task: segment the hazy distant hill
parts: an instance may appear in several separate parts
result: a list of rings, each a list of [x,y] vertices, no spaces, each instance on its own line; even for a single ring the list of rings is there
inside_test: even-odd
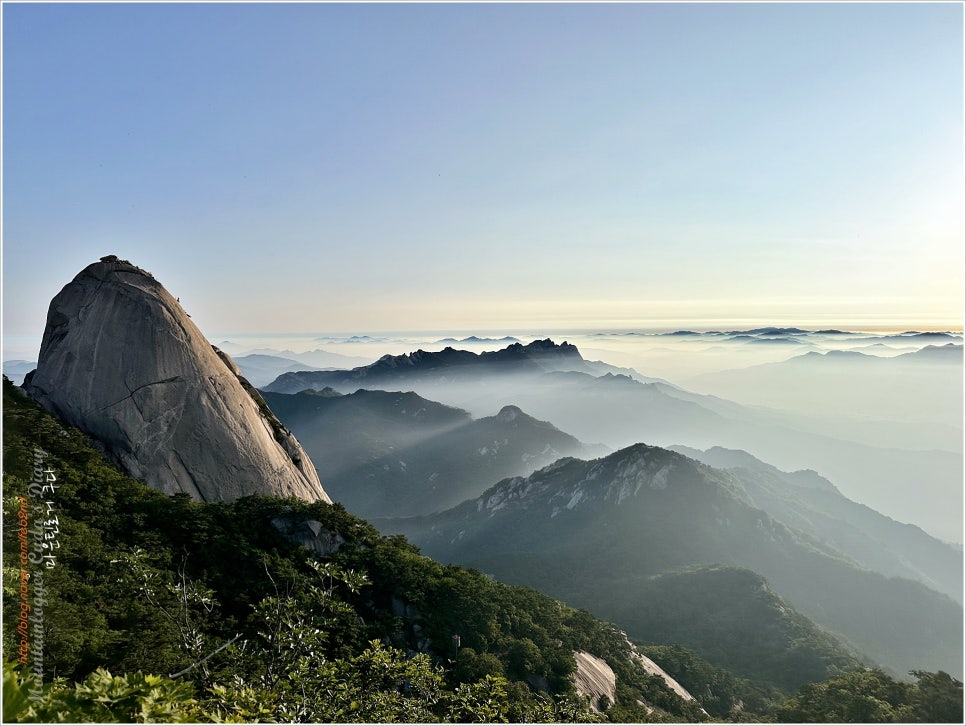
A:
[[[355,394],[344,395],[330,389],[319,392],[305,392],[293,395],[265,392],[263,396],[270,407],[289,430],[302,432],[313,448],[320,451],[319,471],[327,480],[358,467],[364,462],[376,460],[396,450],[402,450],[450,429],[467,424],[473,419],[465,411],[424,399],[414,393],[358,390]]]
[[[703,449],[718,446],[743,449],[786,470],[811,468],[834,481],[846,495],[898,520],[912,522],[947,540],[958,541],[962,538],[962,457],[955,451],[915,450],[916,446],[876,446],[848,440],[848,425],[838,426],[839,439],[817,424],[797,426],[795,417],[742,405],[719,398],[693,393],[663,381],[584,359],[574,346],[538,341],[527,346],[512,345],[503,350],[479,355],[449,348],[438,353],[417,352],[406,356],[385,356],[372,365],[345,371],[291,373],[282,375],[265,390],[287,392],[330,386],[346,394],[362,387],[381,387],[391,390],[412,390],[426,398],[464,409],[478,416],[490,415],[504,405],[514,405],[584,441],[601,443],[615,450],[641,441],[664,446],[681,444]],[[806,387],[808,378],[798,381],[793,374],[785,385]],[[902,428],[890,428],[893,441]],[[953,506],[937,507],[936,502],[949,502]]]
[[[25,375],[37,367],[37,361],[17,360],[7,360],[2,363],[3,374],[7,376],[14,384],[19,385],[23,382]]]
[[[437,344],[469,344],[473,345],[490,344],[497,344],[506,345],[522,342],[518,339],[509,335],[498,339],[494,338],[479,337],[474,335],[460,339],[456,339],[451,337],[436,341]]]
[[[772,588],[801,612],[832,631],[843,635],[860,651],[901,674],[929,663],[955,674],[961,673],[963,609],[955,601],[915,581],[887,577],[866,569],[837,549],[781,522],[755,507],[746,485],[734,475],[663,449],[638,444],[593,462],[566,458],[529,476],[506,479],[477,498],[445,512],[426,517],[376,522],[386,532],[402,532],[434,558],[478,568],[510,582],[526,583],[615,620],[634,637],[646,638],[652,631],[651,613],[664,607],[648,600],[650,576],[693,566],[725,565],[751,569],[767,578]],[[710,660],[710,651],[691,645]]]
[[[346,392],[362,386],[369,388],[387,388],[396,385],[412,385],[416,382],[428,385],[476,382],[480,379],[495,376],[532,376],[551,371],[575,371],[597,374],[609,372],[632,372],[602,363],[584,360],[576,347],[565,342],[559,345],[548,339],[535,341],[525,346],[517,342],[499,350],[479,353],[447,347],[437,352],[420,350],[404,355],[386,355],[370,365],[342,371],[283,374],[264,388],[267,392],[296,393],[308,388],[319,389],[328,386]]]
[[[856,414],[888,420],[936,422],[961,427],[963,407],[963,346],[950,343],[942,346],[929,345],[917,351],[890,357],[869,355],[856,351],[835,350],[822,353],[813,351],[786,361],[699,375],[682,382],[688,387],[749,404],[772,406],[788,410],[827,414]]]
[[[783,472],[743,451],[717,447],[704,451],[673,445],[670,449],[717,468],[728,470],[740,480],[752,504],[788,526],[802,531],[831,546],[865,567],[887,575],[915,579],[961,602],[963,595],[963,552],[932,537],[913,525],[900,523],[843,496],[832,483],[812,471]]]
[[[267,384],[283,373],[291,371],[318,370],[317,368],[295,360],[271,355],[259,354],[250,354],[233,358],[245,377],[253,386],[257,387]]]
[[[299,352],[288,350],[277,350],[270,348],[259,348],[248,351],[249,354],[273,355],[286,358],[321,369],[345,368],[355,366],[368,364],[373,359],[360,356],[350,356],[319,349],[309,351]]]
[[[684,443],[702,449],[719,446],[744,449],[787,470],[812,468],[835,482],[850,497],[902,521],[911,521],[953,542],[962,537],[962,457],[956,452],[907,450],[893,447],[876,447],[797,427],[795,418],[744,406],[718,398],[698,395],[664,383],[642,383],[624,376],[607,375],[596,377],[574,373],[553,373],[519,386],[508,383],[503,391],[493,383],[490,392],[512,400],[536,417],[547,420],[583,440],[598,441],[616,449],[641,441],[664,446]],[[463,391],[450,386],[452,400],[473,411],[475,403],[471,390]],[[439,400],[448,400],[442,386],[425,391]],[[949,507],[936,507],[936,501],[949,502]]]
[[[896,356],[904,362],[913,360],[962,366],[964,361],[963,344],[947,343],[944,345],[928,345],[916,351]]]
[[[928,332],[908,331],[904,333],[875,336],[862,336],[858,339],[868,342],[876,342],[920,345],[929,344],[963,344],[963,334],[948,332]]]
[[[722,339],[728,342],[738,342],[751,345],[805,346],[809,345],[809,342],[795,337],[783,335],[776,335],[768,337],[759,335],[754,335],[740,334]]]
[[[593,456],[603,453],[602,447],[589,447],[548,423],[534,419],[516,407],[505,406],[494,416],[473,420],[468,413],[421,398],[417,394],[362,390],[345,396],[328,389],[321,394],[305,392],[293,395],[265,392],[265,398],[282,422],[303,441],[332,497],[360,516],[400,516],[432,512],[452,506],[475,496],[500,479],[514,475],[528,474],[566,455]]]

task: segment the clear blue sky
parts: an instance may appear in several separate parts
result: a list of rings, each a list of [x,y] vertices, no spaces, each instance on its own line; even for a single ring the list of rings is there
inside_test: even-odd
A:
[[[963,5],[917,4],[350,5],[120,4],[81,5],[3,4],[3,320],[5,336],[40,334],[50,298],[87,263],[113,252],[151,271],[183,302],[204,331],[344,331],[653,325],[687,321],[962,326],[964,251]]]

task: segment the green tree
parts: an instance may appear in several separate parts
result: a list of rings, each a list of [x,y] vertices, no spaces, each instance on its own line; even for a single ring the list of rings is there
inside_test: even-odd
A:
[[[509,723],[509,714],[506,679],[500,676],[487,675],[482,680],[472,684],[460,684],[446,701],[445,718],[449,721],[463,723]]]
[[[807,684],[781,706],[777,715],[779,721],[861,723],[912,722],[962,722],[962,684],[944,673],[935,674],[916,672],[920,684],[899,682],[876,668],[849,672],[820,683]]]
[[[499,658],[490,653],[479,653],[471,647],[465,647],[459,651],[453,674],[456,680],[460,682],[472,682],[480,680],[488,675],[505,676],[503,665]]]
[[[30,698],[27,693],[38,689],[39,685],[33,675],[21,677],[10,663],[4,663],[4,722],[143,723],[184,723],[197,721],[201,715],[190,684],[175,681],[169,678],[138,672],[117,677],[104,669],[98,669],[83,680],[71,686],[60,678],[42,688],[42,696],[38,699]]]
[[[964,710],[963,703],[963,683],[942,670],[935,673],[920,671],[914,671],[910,673],[918,679],[917,692],[913,701],[913,713],[916,721],[931,723],[963,723]]]

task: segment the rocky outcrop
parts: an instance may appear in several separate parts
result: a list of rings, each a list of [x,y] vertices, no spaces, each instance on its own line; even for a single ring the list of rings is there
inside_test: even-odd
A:
[[[281,534],[291,541],[321,556],[329,556],[338,552],[347,541],[338,532],[327,529],[320,521],[307,519],[303,517],[282,516],[273,519],[272,524]]]
[[[651,676],[656,676],[664,680],[665,684],[686,702],[696,702],[696,699],[667,672],[651,659],[640,652],[636,645],[632,643],[625,632],[619,631],[630,650],[631,658]],[[701,707],[701,712],[706,716],[709,714]]]
[[[573,655],[577,666],[573,676],[575,688],[582,696],[588,698],[591,712],[600,712],[616,701],[616,676],[611,667],[602,659],[584,651],[574,651]],[[652,660],[641,653],[633,643],[627,638],[626,633],[621,632],[633,661],[649,675],[661,678],[667,686],[685,701],[694,702],[695,698],[672,677]],[[707,714],[702,707],[702,713]]]
[[[311,501],[330,501],[308,456],[244,378],[228,356],[213,349],[177,301],[148,272],[111,255],[81,271],[51,302],[37,369],[24,380],[25,391],[52,413],[101,442],[113,458],[136,478],[167,494],[184,492],[201,501],[230,500],[250,494],[294,496]]]
[[[589,705],[592,712],[599,713],[615,702],[616,694],[616,675],[609,665],[604,660],[584,651],[574,651],[573,655],[577,666],[573,676],[575,688],[579,694],[589,699]]]

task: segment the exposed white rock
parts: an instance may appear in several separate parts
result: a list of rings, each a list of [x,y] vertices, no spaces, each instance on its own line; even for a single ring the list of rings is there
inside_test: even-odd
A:
[[[671,467],[669,465],[665,465],[653,475],[650,484],[651,489],[662,490],[667,488],[667,478]]]
[[[544,448],[539,453],[532,453],[524,452],[521,456],[521,461],[525,464],[535,459],[554,460],[561,458],[561,454],[554,449],[550,444],[545,444]]]
[[[570,500],[565,507],[568,509],[572,509],[577,506],[584,497],[585,493],[582,489],[578,488],[573,494]]]
[[[636,646],[628,639],[626,633],[621,632],[625,640],[631,650],[631,656],[648,674],[658,676],[663,679],[669,687],[686,701],[697,701],[692,695],[671,676],[652,660],[640,652]]]
[[[608,704],[613,704],[616,696],[616,677],[614,672],[604,660],[584,651],[573,651],[577,667],[573,677],[576,690],[582,695],[590,699],[590,708],[592,712],[601,712],[601,701],[602,697],[606,697]]]
[[[176,300],[149,273],[112,255],[83,269],[51,302],[37,369],[25,382],[24,388],[35,400],[67,422],[100,441],[129,474],[168,494],[184,492],[201,501],[228,500],[255,493],[330,502],[311,461],[294,437],[280,424],[227,355],[216,353]]]

